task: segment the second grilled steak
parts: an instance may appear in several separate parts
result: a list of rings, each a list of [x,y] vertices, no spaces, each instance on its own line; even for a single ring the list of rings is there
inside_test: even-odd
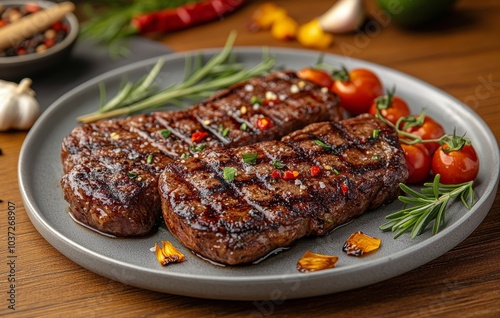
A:
[[[159,180],[164,219],[170,231],[182,243],[195,252],[214,261],[231,265],[248,263],[257,260],[277,248],[288,246],[299,238],[310,235],[325,235],[334,228],[371,209],[394,200],[399,195],[399,182],[405,182],[408,175],[404,154],[400,147],[396,130],[368,114],[336,123],[315,123],[278,141],[271,141],[227,150],[206,152],[195,158],[168,163]]]
[[[258,77],[224,90],[184,111],[160,112],[114,120],[105,120],[76,127],[63,141],[61,155],[65,174],[61,181],[65,198],[70,204],[70,209],[76,219],[100,231],[119,236],[134,236],[147,234],[153,227],[161,215],[161,206],[156,178],[168,162],[181,156],[197,156],[205,150],[227,148],[251,144],[259,141],[277,139],[312,122],[341,119],[341,110],[336,95],[312,83],[299,79],[294,72],[280,71],[263,77]]]

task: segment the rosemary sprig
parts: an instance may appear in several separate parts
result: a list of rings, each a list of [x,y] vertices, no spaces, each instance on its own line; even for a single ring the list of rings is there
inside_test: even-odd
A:
[[[103,103],[105,100],[106,89],[103,83],[100,84],[101,100],[100,112],[103,113],[120,107],[120,105],[129,105],[139,101],[158,92],[158,88],[154,86],[154,82],[160,71],[164,63],[163,59],[159,59],[153,68],[147,76],[135,83],[128,82],[124,84],[116,96],[107,102]]]
[[[222,51],[211,58],[203,65],[200,56],[195,57],[193,62],[190,56],[186,58],[185,77],[182,82],[167,87],[163,89],[155,89],[153,85],[163,65],[163,61],[159,60],[152,70],[146,77],[135,83],[125,83],[117,94],[97,111],[77,118],[79,122],[86,123],[98,120],[157,108],[168,104],[179,105],[183,100],[198,97],[208,96],[216,90],[227,87],[250,78],[269,72],[275,66],[275,57],[270,55],[267,51],[263,51],[263,57],[261,62],[250,68],[246,68],[243,64],[235,62],[235,57],[231,54],[236,35],[236,32],[231,32]],[[105,90],[101,86],[101,95]]]
[[[401,182],[400,187],[408,196],[399,196],[399,200],[405,204],[405,208],[399,211],[386,216],[389,221],[380,226],[381,231],[388,231],[397,232],[395,239],[411,229],[410,237],[413,238],[423,233],[430,222],[434,221],[432,229],[432,235],[438,233],[445,224],[445,215],[446,209],[450,201],[454,198],[459,197],[467,209],[470,209],[474,202],[473,181],[459,184],[446,185],[440,183],[440,176],[438,173],[432,182],[426,183],[419,193]]]

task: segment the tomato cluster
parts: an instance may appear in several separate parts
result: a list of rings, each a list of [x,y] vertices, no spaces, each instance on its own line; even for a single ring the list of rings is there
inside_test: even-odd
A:
[[[381,82],[377,75],[369,70],[360,68],[349,71],[345,69],[330,74],[325,70],[317,68],[305,68],[297,72],[300,78],[308,80],[324,87],[327,87],[334,92],[340,97],[342,106],[346,111],[352,115],[357,115],[368,112],[374,100],[383,94],[383,87]]]
[[[358,115],[362,113],[369,113],[379,117],[396,127],[400,135],[401,145],[405,155],[409,173],[408,183],[420,183],[426,180],[431,173],[441,175],[440,182],[444,184],[456,184],[474,180],[479,172],[479,160],[473,147],[465,137],[447,136],[441,124],[423,112],[417,115],[412,115],[409,107],[405,100],[395,95],[395,90],[389,91],[384,96],[382,83],[375,73],[367,69],[357,68],[349,71],[344,69],[330,73],[323,69],[308,67],[297,72],[299,77],[330,89],[338,95],[341,101],[341,105],[350,115]]]

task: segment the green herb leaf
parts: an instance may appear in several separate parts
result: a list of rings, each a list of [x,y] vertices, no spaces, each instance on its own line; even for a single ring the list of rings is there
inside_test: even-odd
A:
[[[262,99],[256,96],[252,96],[251,98],[251,102],[252,106],[254,104],[262,105],[263,102]]]
[[[229,134],[230,130],[229,128],[224,128],[224,125],[220,124],[218,128],[218,132],[220,133],[222,137],[226,137]]]
[[[200,144],[195,146],[194,145],[190,146],[189,150],[192,152],[196,152],[194,153],[200,152],[205,149],[206,145],[204,144]]]
[[[171,131],[167,129],[162,129],[164,130],[160,130],[159,133],[166,139],[170,137],[171,135]]]
[[[243,161],[246,163],[254,165],[257,163],[258,154],[256,153],[243,153],[242,156]]]
[[[403,209],[386,216],[387,222],[380,226],[381,231],[388,231],[397,232],[394,238],[397,238],[406,232],[411,230],[410,238],[414,238],[423,233],[429,224],[433,221],[432,233],[433,235],[439,232],[445,224],[445,215],[447,206],[452,199],[459,196],[466,207],[470,209],[474,201],[473,187],[473,181],[459,184],[449,185],[440,184],[440,175],[438,173],[432,183],[425,183],[420,192],[417,191],[404,184],[400,184],[400,188],[409,196],[400,196],[399,200],[407,206]]]
[[[236,168],[232,167],[225,167],[223,171],[223,176],[225,180],[230,181],[234,181],[236,174],[237,171]]]
[[[285,164],[284,164],[279,160],[274,160],[273,159],[272,164],[276,169],[281,169],[285,168]]]
[[[242,123],[240,127],[241,132],[242,131],[246,131],[247,129],[247,124],[246,123]]]
[[[138,174],[134,172],[130,172],[126,175],[128,175],[128,177],[132,179],[137,177],[138,175]]]
[[[315,139],[317,140],[312,141],[316,144],[324,148],[328,149],[332,148],[332,146],[321,141],[322,140]]]
[[[147,164],[151,164],[153,161],[153,154],[149,154],[147,158]]]
[[[184,160],[189,158],[189,154],[185,153],[183,153],[180,157],[180,159]]]

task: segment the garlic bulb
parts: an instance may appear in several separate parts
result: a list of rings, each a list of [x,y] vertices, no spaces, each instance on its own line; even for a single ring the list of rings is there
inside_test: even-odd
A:
[[[0,80],[0,131],[5,131],[11,129],[27,130],[34,124],[40,113],[40,107],[35,97],[35,93],[30,87],[32,83],[31,79],[26,78],[21,81],[19,85],[15,83]]]
[[[363,0],[340,0],[333,5],[330,9],[318,18],[321,26],[324,31],[335,33],[341,33],[352,32],[361,26],[365,19],[365,12]]]

